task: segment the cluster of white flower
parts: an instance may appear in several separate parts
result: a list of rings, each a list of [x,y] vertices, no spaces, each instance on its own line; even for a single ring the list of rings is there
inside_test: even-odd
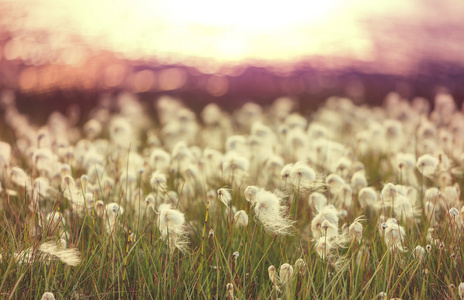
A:
[[[122,94],[113,99],[103,98],[93,110],[82,128],[61,113],[53,112],[45,125],[37,127],[12,104],[6,105],[4,120],[16,137],[13,147],[1,136],[0,147],[1,192],[15,198],[30,195],[29,211],[38,216],[39,222],[30,227],[32,235],[44,234],[47,228],[59,228],[59,237],[67,240],[70,219],[88,216],[102,219],[107,235],[118,234],[118,228],[135,228],[157,213],[155,225],[171,250],[187,251],[188,235],[184,213],[193,207],[209,202],[212,210],[220,209],[216,199],[224,204],[227,215],[215,214],[213,218],[224,217],[238,228],[248,227],[250,214],[267,233],[274,235],[288,235],[305,228],[297,228],[299,215],[310,216],[310,235],[317,253],[335,265],[339,264],[338,254],[351,240],[363,244],[363,216],[379,219],[379,231],[388,249],[406,251],[416,245],[408,245],[405,227],[414,230],[414,222],[420,222],[422,212],[426,215],[430,229],[430,241],[434,241],[433,226],[444,217],[450,222],[449,230],[460,236],[464,225],[461,192],[457,179],[462,176],[464,165],[464,116],[449,95],[441,94],[436,97],[433,111],[425,99],[417,98],[409,102],[392,93],[387,96],[382,109],[354,105],[349,99],[332,97],[312,115],[311,121],[294,111],[296,102],[289,98],[278,98],[267,111],[255,103],[247,103],[232,114],[225,112],[216,104],[209,104],[201,111],[200,119],[178,99],[164,96],[154,102],[158,115],[157,124],[134,94]],[[284,287],[291,279],[294,270],[289,264],[280,268],[280,281]],[[69,203],[69,208],[61,213],[55,211],[61,194]],[[133,224],[121,223],[123,214],[132,216]],[[271,280],[275,282],[275,269],[269,269]],[[416,256],[423,257],[423,251],[416,247]],[[364,165],[369,161],[376,163],[376,167]]]

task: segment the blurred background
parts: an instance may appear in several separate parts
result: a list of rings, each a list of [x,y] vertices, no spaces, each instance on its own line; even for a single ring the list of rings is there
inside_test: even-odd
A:
[[[52,109],[63,110],[71,104],[78,104],[84,111],[91,108],[103,95],[116,95],[125,91],[136,93],[144,101],[151,101],[162,94],[175,95],[199,110],[207,103],[215,101],[225,109],[233,109],[250,100],[265,105],[284,94],[298,98],[302,110],[311,109],[330,96],[349,96],[357,103],[380,104],[389,92],[394,91],[409,99],[419,96],[432,100],[437,91],[449,92],[460,106],[464,98],[464,0],[391,0],[382,2],[365,0],[248,1],[240,0],[226,2],[209,0],[184,1],[180,0],[34,0],[0,1],[0,86],[4,100],[14,94],[19,107],[39,114]]]

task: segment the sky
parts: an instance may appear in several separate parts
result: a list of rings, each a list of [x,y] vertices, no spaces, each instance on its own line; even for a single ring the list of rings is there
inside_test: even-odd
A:
[[[459,16],[464,15],[464,5],[458,0],[444,0],[436,7],[433,1],[405,0],[374,1],[364,0],[296,0],[280,1],[244,0],[224,1],[202,0],[191,1],[177,0],[65,0],[18,0],[12,1],[0,0],[0,4],[8,13],[2,22],[16,30],[15,37],[4,51],[8,58],[24,55],[33,55],[37,60],[70,63],[78,62],[92,51],[99,49],[119,53],[129,59],[147,59],[154,57],[166,63],[182,62],[187,64],[205,60],[229,63],[252,61],[256,64],[268,61],[294,61],[314,56],[343,57],[369,62],[379,60],[379,45],[391,42],[393,47],[401,43],[384,34],[412,30],[408,43],[416,45],[416,30],[419,36],[424,33],[421,26],[458,22]],[[49,32],[46,40],[32,36],[31,32]],[[67,55],[56,55],[66,49]],[[391,28],[389,24],[397,24],[397,29]]]

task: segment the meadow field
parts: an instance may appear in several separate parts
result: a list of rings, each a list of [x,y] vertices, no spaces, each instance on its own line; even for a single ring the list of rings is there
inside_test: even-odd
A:
[[[125,93],[103,97],[88,114],[82,116],[74,106],[65,114],[50,109],[44,123],[31,118],[16,106],[14,95],[3,91],[0,100],[0,297],[7,299],[464,299],[464,210],[462,193],[464,162],[464,113],[449,94],[439,94],[433,99],[404,99],[395,93],[388,94],[382,106],[355,105],[349,98],[331,97],[314,110],[304,113],[298,110],[298,100],[282,96],[266,107],[249,101],[232,112],[212,102],[195,114],[187,100],[165,95],[150,102],[139,101],[137,94]]]

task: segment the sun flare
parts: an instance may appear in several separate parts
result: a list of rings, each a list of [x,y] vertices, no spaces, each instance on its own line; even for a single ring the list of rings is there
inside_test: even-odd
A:
[[[240,0],[226,3],[209,0],[193,1],[178,0],[174,1],[125,0],[105,1],[74,1],[43,0],[20,7],[28,15],[20,24],[28,30],[46,30],[62,39],[64,35],[76,36],[95,49],[102,49],[122,53],[132,59],[155,57],[173,62],[194,58],[212,59],[221,62],[236,62],[246,60],[294,60],[308,55],[327,54],[338,52],[342,49],[349,51],[354,44],[366,46],[361,33],[352,19],[342,16],[349,8],[345,1],[338,0],[318,1],[304,1],[292,0],[286,3],[263,1],[250,1]],[[54,44],[62,43],[61,39]],[[341,38],[345,41],[340,45]]]

